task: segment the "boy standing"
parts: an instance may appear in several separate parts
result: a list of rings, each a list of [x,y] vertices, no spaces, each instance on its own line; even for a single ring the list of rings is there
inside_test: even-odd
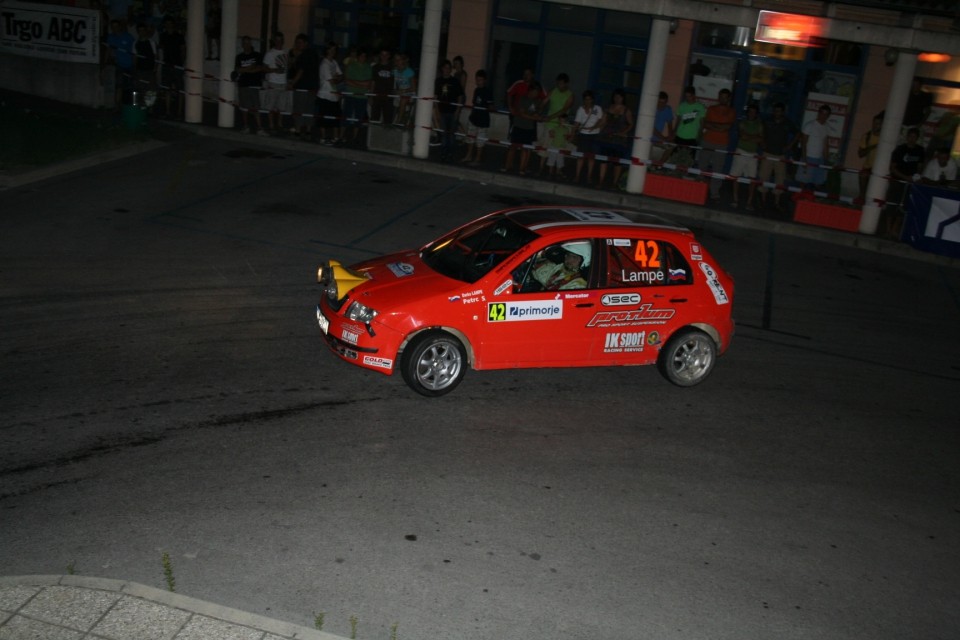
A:
[[[468,121],[468,128],[466,140],[467,148],[467,154],[460,162],[470,163],[475,165],[480,164],[484,144],[487,138],[487,134],[490,124],[490,110],[492,109],[493,95],[487,84],[487,73],[483,70],[478,70],[475,75],[475,88],[471,112]]]

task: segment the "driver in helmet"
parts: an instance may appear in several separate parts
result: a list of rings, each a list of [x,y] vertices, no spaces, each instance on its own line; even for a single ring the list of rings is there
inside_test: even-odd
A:
[[[591,255],[591,247],[588,241],[566,243],[561,245],[564,251],[563,261],[559,264],[545,258],[534,266],[533,277],[542,285],[544,290],[559,290],[582,289],[587,288],[587,282],[582,275],[581,270],[589,266]]]

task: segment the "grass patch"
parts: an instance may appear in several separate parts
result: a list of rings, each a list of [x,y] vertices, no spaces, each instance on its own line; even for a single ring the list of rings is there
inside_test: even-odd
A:
[[[0,107],[0,158],[0,170],[31,169],[125,146],[150,139],[145,131],[133,131],[125,126],[119,114],[96,114],[96,118],[73,115],[66,108],[64,113],[22,107],[5,102]]]

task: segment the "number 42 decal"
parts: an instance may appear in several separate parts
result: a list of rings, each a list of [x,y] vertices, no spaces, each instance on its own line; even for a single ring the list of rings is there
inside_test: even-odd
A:
[[[662,267],[659,257],[659,247],[656,241],[650,240],[644,241],[638,239],[634,259],[643,268],[649,268],[654,269]],[[647,249],[649,249],[650,254],[648,259]]]

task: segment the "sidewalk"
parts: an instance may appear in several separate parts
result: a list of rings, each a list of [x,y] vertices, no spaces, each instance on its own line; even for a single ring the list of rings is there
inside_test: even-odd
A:
[[[131,582],[71,575],[0,577],[0,640],[79,640],[84,637],[111,640],[344,640],[340,636],[244,612]]]

